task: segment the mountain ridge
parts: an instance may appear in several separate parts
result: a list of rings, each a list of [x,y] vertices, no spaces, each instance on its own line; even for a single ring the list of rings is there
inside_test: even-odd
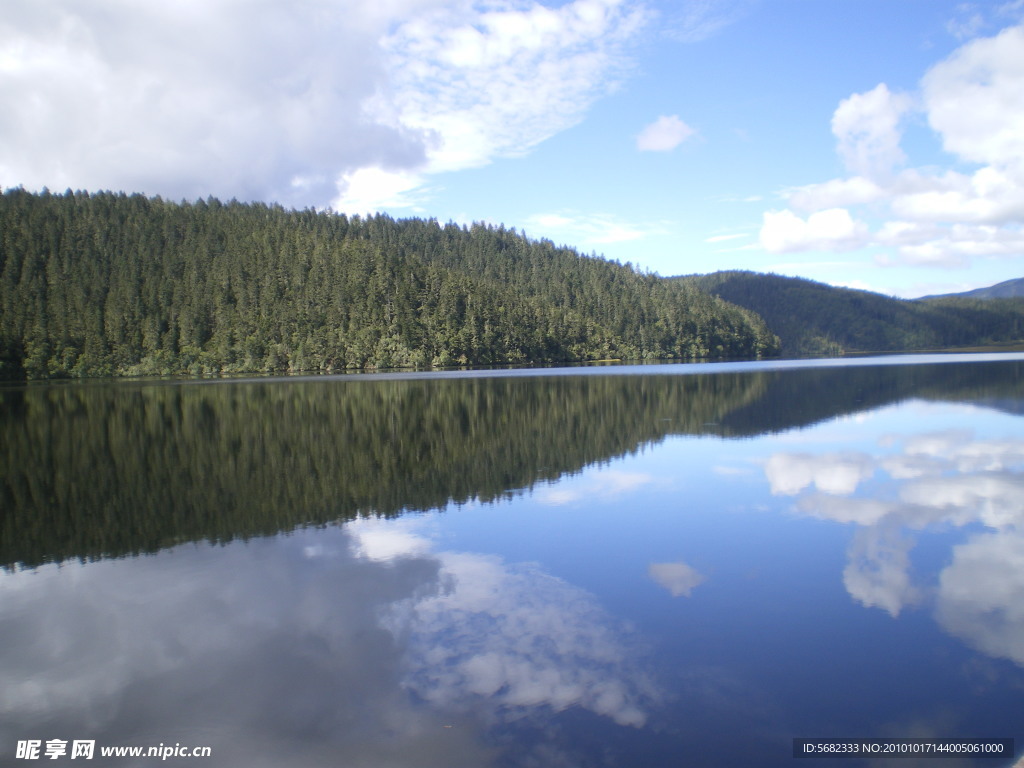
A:
[[[985,287],[957,293],[931,295],[920,297],[920,300],[943,298],[969,298],[984,299],[1007,298],[1019,298],[1024,297],[1024,278],[1016,278]]]
[[[780,339],[783,354],[808,355],[833,355],[850,353],[938,349],[1020,341],[1024,336],[1024,299],[1014,298],[977,299],[953,296],[922,299],[899,299],[863,290],[837,287],[806,279],[745,271],[722,271],[708,274],[680,276],[669,279],[687,283],[758,314]]]

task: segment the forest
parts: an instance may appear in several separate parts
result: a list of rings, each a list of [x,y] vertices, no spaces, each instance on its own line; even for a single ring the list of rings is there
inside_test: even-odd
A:
[[[347,216],[331,212],[211,199],[186,202],[108,192],[33,193],[15,187],[0,193],[0,378],[23,379],[139,375],[187,375],[539,363],[615,359],[754,358],[779,354],[778,340],[757,314],[710,295],[697,287],[526,236],[503,226],[440,224],[434,220]]]
[[[758,314],[779,338],[783,355],[839,355],[858,352],[933,350],[1024,341],[1024,298],[983,298],[953,295],[912,300],[898,299],[867,291],[835,287],[805,279],[741,271],[725,271],[704,275],[686,276],[672,279],[706,291]]]

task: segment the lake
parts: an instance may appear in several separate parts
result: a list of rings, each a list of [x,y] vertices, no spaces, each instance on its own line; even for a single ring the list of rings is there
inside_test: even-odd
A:
[[[619,766],[1012,765],[1013,755],[945,759],[794,759],[794,739],[980,740],[1024,738],[1024,353],[691,365],[662,365],[204,381],[83,382],[0,387],[0,765],[86,758],[112,765],[439,767]],[[154,747],[169,757],[101,757],[101,748]]]

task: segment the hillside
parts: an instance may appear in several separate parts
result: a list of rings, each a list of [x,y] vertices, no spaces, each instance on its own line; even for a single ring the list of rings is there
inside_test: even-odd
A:
[[[998,299],[982,300],[952,297],[923,300],[901,300],[866,291],[834,287],[805,279],[758,273],[733,271],[669,279],[693,286],[757,313],[780,339],[784,354],[835,354],[858,352],[933,349],[1014,341],[1024,338],[1024,299]]]
[[[960,293],[921,297],[925,299],[948,298],[991,299],[1004,298],[1024,298],[1024,278],[1019,278],[1006,281],[990,286]]]
[[[672,282],[499,227],[442,225],[433,220],[347,217],[339,214],[215,200],[177,203],[136,195],[79,192],[56,195],[9,189],[0,194],[0,375],[7,378],[321,370],[576,361],[609,358],[638,359],[748,358],[778,353],[778,342],[757,315],[708,295],[689,284]]]

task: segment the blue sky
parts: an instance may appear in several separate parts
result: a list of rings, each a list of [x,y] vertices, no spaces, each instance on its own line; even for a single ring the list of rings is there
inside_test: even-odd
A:
[[[668,275],[740,268],[781,273],[908,297],[973,288],[1024,275],[1024,0],[965,3],[942,0],[705,0],[666,2],[635,0],[374,0],[6,0],[0,33],[0,185],[42,189],[115,189],[187,200],[212,195],[365,213],[491,222]]]

